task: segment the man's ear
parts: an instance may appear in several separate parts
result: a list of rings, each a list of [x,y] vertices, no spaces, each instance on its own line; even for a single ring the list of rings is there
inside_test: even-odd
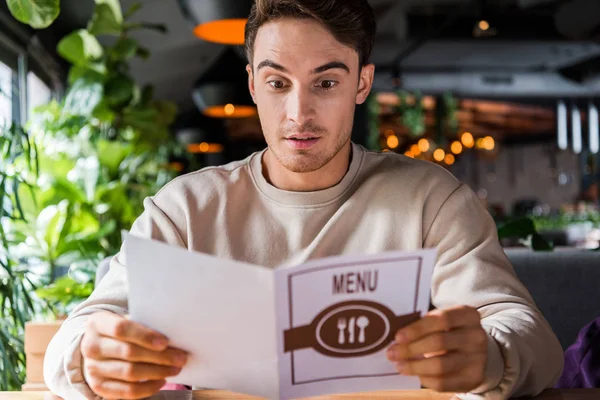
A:
[[[248,74],[248,85],[250,93],[254,103],[256,104],[254,77],[252,67],[249,63],[246,67],[246,70]]]
[[[375,64],[369,64],[362,67],[360,72],[359,83],[358,91],[356,97],[356,104],[363,104],[366,100],[372,88],[374,77]]]

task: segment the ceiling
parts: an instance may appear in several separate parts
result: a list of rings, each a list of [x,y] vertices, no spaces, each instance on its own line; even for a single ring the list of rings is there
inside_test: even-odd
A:
[[[590,96],[600,95],[600,42],[596,43],[588,39],[600,32],[586,31],[587,27],[600,27],[600,17],[587,22],[586,15],[562,8],[567,3],[582,3],[589,14],[600,1],[594,0],[486,0],[369,0],[377,16],[379,31],[372,58],[377,67],[376,90],[390,90],[395,65],[406,89],[420,89],[433,94],[451,90],[459,95],[509,98],[530,97]],[[147,61],[134,61],[131,72],[142,83],[154,83],[157,96],[177,102],[182,110],[194,109],[191,92],[194,83],[220,54],[224,46],[201,41],[193,35],[191,24],[183,18],[176,0],[143,0],[144,6],[134,19],[165,24],[170,32],[164,35],[154,32],[137,32],[134,36],[153,53]],[[61,0],[63,11],[54,28],[56,35],[61,36],[73,29],[85,25],[93,10],[93,0]],[[474,27],[481,18],[489,21],[491,30],[497,29],[497,35],[474,37]],[[122,0],[123,8],[127,9],[135,0]]]

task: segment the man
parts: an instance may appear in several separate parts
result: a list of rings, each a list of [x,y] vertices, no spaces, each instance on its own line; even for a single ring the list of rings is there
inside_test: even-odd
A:
[[[386,355],[401,374],[418,376],[425,388],[456,393],[465,398],[507,398],[513,395],[534,395],[554,385],[562,370],[562,350],[555,336],[515,274],[498,241],[495,224],[472,191],[440,167],[399,155],[370,152],[350,142],[355,105],[365,102],[373,82],[374,66],[368,62],[375,34],[374,16],[366,0],[257,0],[246,27],[249,87],[259,113],[268,148],[245,159],[222,167],[210,168],[175,179],[155,196],[145,200],[145,210],[133,226],[131,233],[197,251],[266,266],[294,265],[309,259],[333,255],[436,248],[439,254],[432,281],[432,304],[436,309],[417,322],[399,331]],[[185,362],[185,353],[167,347],[167,339],[127,319],[126,259],[117,254],[109,272],[89,300],[75,310],[52,341],[46,356],[45,375],[49,389],[68,399],[102,397],[134,399],[152,395],[163,386],[165,377],[176,375]],[[200,303],[187,310],[172,310],[185,318]]]

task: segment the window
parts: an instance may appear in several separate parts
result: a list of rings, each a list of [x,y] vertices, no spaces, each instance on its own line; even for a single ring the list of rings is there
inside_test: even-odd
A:
[[[27,114],[29,118],[33,115],[33,111],[37,106],[43,105],[47,103],[51,100],[52,96],[52,92],[48,85],[43,81],[34,73],[30,71],[27,75]]]
[[[5,126],[10,124],[12,120],[12,82],[13,72],[11,68],[4,64],[5,63],[0,62],[0,126]]]

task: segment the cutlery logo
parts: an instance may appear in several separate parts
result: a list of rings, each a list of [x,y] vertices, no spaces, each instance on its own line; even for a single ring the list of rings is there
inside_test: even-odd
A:
[[[284,351],[288,352],[305,348],[311,348],[324,355],[343,358],[369,355],[381,350],[389,345],[398,329],[420,318],[419,312],[397,317],[388,307],[375,302],[362,300],[355,300],[335,304],[322,311],[314,318],[311,324],[290,329],[284,332]]]

